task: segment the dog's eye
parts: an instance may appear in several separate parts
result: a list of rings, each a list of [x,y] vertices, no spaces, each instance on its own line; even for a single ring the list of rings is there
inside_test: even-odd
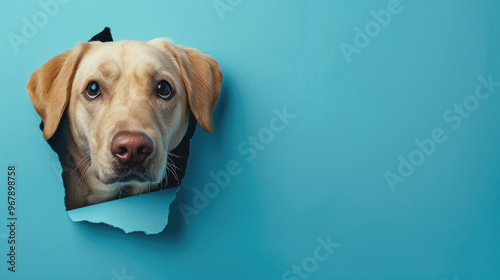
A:
[[[157,95],[163,99],[169,99],[172,95],[172,91],[171,87],[169,83],[165,81],[160,81],[157,87]]]
[[[93,81],[88,84],[86,89],[85,92],[88,98],[93,99],[99,96],[101,92],[100,88],[98,83]]]

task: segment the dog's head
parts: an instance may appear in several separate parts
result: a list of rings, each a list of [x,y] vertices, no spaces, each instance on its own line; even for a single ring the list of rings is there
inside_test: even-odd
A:
[[[54,134],[65,110],[68,116],[70,135],[81,156],[90,156],[93,174],[104,184],[119,186],[134,184],[159,183],[165,176],[168,152],[178,145],[186,132],[190,109],[202,128],[207,132],[212,132],[212,113],[218,99],[222,80],[222,76],[218,64],[213,58],[194,49],[176,45],[165,39],[155,39],[148,42],[135,41],[101,42],[80,43],[74,48],[51,59],[32,74],[27,85],[27,91],[37,112],[41,116],[44,126],[43,135],[46,140]]]

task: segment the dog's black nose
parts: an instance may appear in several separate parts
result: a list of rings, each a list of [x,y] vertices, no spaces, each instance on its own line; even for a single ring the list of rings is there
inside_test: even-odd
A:
[[[111,142],[110,150],[114,157],[118,159],[121,164],[129,166],[133,166],[138,165],[144,162],[148,156],[152,153],[153,149],[153,143],[151,139],[147,136],[141,133],[131,132],[120,132],[115,136]]]

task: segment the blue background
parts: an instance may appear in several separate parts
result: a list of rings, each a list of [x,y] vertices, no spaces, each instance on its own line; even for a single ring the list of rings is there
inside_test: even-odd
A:
[[[480,75],[500,81],[500,4],[496,1],[401,1],[402,10],[348,62],[340,47],[343,42],[354,45],[355,27],[363,28],[374,19],[370,12],[386,9],[389,0],[371,1],[221,1],[233,7],[219,16],[212,1],[177,1],[72,1],[59,5],[59,10],[16,52],[8,38],[10,32],[22,35],[23,16],[30,20],[43,8],[35,1],[17,1],[4,4],[0,14],[0,64],[2,68],[0,98],[1,139],[0,182],[6,182],[7,165],[16,164],[18,171],[17,273],[7,272],[7,233],[6,186],[0,191],[0,236],[0,279],[282,279],[286,271],[312,257],[320,237],[341,244],[307,276],[311,279],[500,279],[500,172],[499,87],[455,130],[442,118],[445,112],[474,93]],[[197,48],[217,59],[225,76],[221,98],[214,115],[215,132],[210,135],[198,128],[193,139],[187,172],[178,199],[172,204],[169,224],[162,234],[149,236],[139,233],[126,234],[109,226],[72,222],[67,216],[63,202],[64,192],[57,170],[57,159],[38,129],[40,119],[34,110],[24,88],[30,74],[47,60],[101,31],[104,26],[110,26],[114,39],[147,40],[158,37],[169,37],[176,43]],[[208,173],[222,171],[231,159],[240,163],[241,172],[203,209],[186,223],[179,210],[179,204],[193,205],[193,191],[212,181]],[[429,138],[435,128],[442,128],[447,137],[403,183],[397,183],[393,192],[384,177],[386,170],[398,174],[399,154],[405,158],[417,148],[415,140]],[[297,116],[250,160],[238,150],[238,145],[268,128],[274,109],[284,109]]]

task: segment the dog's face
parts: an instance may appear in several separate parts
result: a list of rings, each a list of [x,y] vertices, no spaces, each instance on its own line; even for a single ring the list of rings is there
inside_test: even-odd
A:
[[[89,156],[93,167],[91,171],[99,181],[109,186],[116,187],[132,184],[138,186],[161,182],[165,176],[168,152],[175,148],[181,141],[187,128],[190,109],[202,128],[208,132],[212,132],[212,121],[211,116],[219,94],[222,78],[217,62],[212,58],[196,50],[174,45],[165,39],[156,39],[148,42],[132,41],[81,43],[73,49],[53,58],[33,73],[27,85],[27,89],[35,108],[42,118],[44,125],[43,137],[49,139],[54,133],[65,109],[68,115],[70,135],[79,153],[84,157]]]

